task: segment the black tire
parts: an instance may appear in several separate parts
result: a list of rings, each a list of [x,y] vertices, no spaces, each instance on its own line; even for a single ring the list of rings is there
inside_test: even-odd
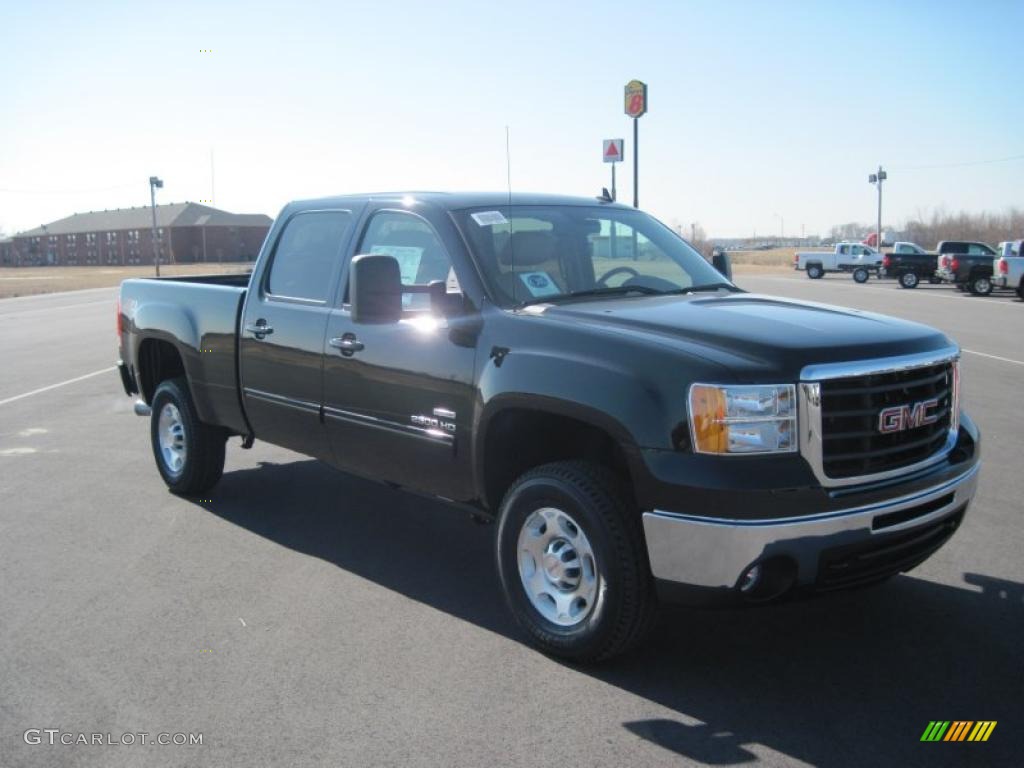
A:
[[[853,272],[853,278],[856,283],[861,284],[866,283],[870,277],[868,269],[864,267],[858,267]]]
[[[817,264],[812,264],[807,266],[806,270],[808,278],[813,279],[818,279],[823,278],[824,272],[821,266]]]
[[[158,470],[170,490],[179,495],[193,495],[209,490],[218,482],[223,472],[227,433],[222,429],[199,421],[185,378],[180,377],[163,381],[156,390],[151,405],[151,444]],[[170,452],[181,458],[181,466],[174,466],[173,459],[168,458],[161,444],[161,418],[166,409],[169,422],[178,426],[165,431],[175,435],[174,444],[182,447],[180,454],[174,449]]]
[[[991,294],[993,290],[993,284],[989,277],[980,276],[971,279],[968,284],[968,289],[973,295],[980,296],[987,296]]]
[[[633,506],[610,469],[584,461],[567,461],[542,465],[522,475],[507,492],[500,508],[496,545],[497,566],[505,601],[510,611],[536,648],[551,655],[581,662],[603,660],[625,652],[643,640],[654,620],[655,600],[639,511]],[[544,615],[527,592],[519,560],[527,550],[520,551],[521,536],[529,535],[529,523],[544,509],[568,513],[584,536],[581,543],[590,547],[596,583],[594,598],[574,626],[562,626]],[[548,574],[543,572],[538,578],[547,585]],[[545,526],[538,531],[546,535]]]
[[[919,278],[917,274],[913,272],[906,272],[899,276],[899,287],[906,289],[913,289],[917,287],[919,282]]]
[[[1018,286],[1016,290],[1017,295],[1020,299],[1024,300],[1024,278]]]

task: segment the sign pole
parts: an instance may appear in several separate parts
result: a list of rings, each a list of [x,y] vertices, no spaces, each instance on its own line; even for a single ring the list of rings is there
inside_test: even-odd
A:
[[[611,196],[613,201],[617,200],[616,181],[616,164],[612,162],[611,167]]]
[[[639,118],[633,118],[633,143],[634,151],[633,174],[633,185],[634,189],[633,202],[634,208],[639,208],[638,197],[638,128]]]
[[[633,148],[634,152],[633,165],[633,204],[634,208],[639,208],[638,158],[639,154],[638,129],[639,118],[643,116],[648,110],[648,104],[647,85],[640,80],[631,80],[624,88],[624,110],[626,115],[633,119]]]

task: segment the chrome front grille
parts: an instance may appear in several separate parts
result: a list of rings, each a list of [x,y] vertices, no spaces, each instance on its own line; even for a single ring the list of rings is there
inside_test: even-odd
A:
[[[952,446],[958,426],[958,349],[947,349],[940,353],[848,364],[813,366],[804,369],[801,391],[801,450],[822,482],[828,485],[846,485],[904,473],[942,458]],[[884,411],[930,402],[927,422],[886,433],[880,430],[880,416]]]

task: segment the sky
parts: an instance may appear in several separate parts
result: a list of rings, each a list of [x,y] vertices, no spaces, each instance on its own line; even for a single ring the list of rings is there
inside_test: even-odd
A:
[[[505,126],[509,128],[512,190],[593,196],[610,183],[610,166],[601,161],[602,138],[625,138],[627,161],[618,166],[620,200],[632,202],[632,124],[623,111],[623,86],[634,77],[649,84],[649,113],[640,119],[639,205],[672,226],[698,223],[712,237],[825,235],[833,224],[875,220],[876,192],[866,177],[882,163],[888,173],[883,202],[887,226],[936,210],[997,211],[1024,204],[1024,64],[1020,52],[1024,1],[928,2],[569,1],[260,3],[0,2],[0,229],[10,234],[80,211],[149,205],[149,175],[165,179],[157,202],[210,201],[229,211],[275,215],[290,199],[369,191],[507,189]]]

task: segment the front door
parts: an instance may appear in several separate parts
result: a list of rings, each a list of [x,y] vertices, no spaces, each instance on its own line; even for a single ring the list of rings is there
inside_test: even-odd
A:
[[[405,294],[403,319],[391,324],[354,324],[346,306],[330,313],[324,345],[324,417],[337,465],[343,469],[424,492],[459,500],[472,497],[469,443],[472,425],[474,342],[460,328],[468,318],[445,319],[431,314],[426,293]],[[444,280],[450,293],[461,291],[447,249],[429,222],[409,212],[381,210],[368,220],[356,253],[388,253],[399,261],[403,284],[423,284]]]
[[[286,222],[269,257],[259,285],[252,285],[245,305],[240,332],[240,377],[246,413],[258,439],[323,459],[331,458],[330,444],[321,420],[323,351],[324,336],[345,247],[354,221],[353,212],[345,210],[298,212]]]

